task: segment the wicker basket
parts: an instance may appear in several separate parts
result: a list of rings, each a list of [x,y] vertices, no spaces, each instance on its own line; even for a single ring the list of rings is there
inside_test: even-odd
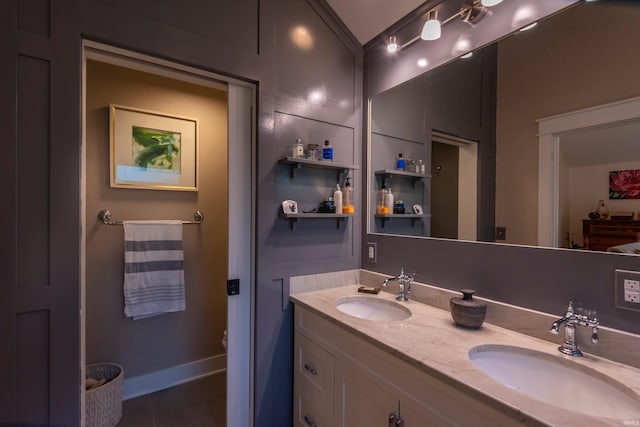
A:
[[[103,385],[85,392],[86,400],[86,427],[115,427],[120,420],[122,415],[122,401],[123,371],[122,367],[116,364],[94,364],[86,366],[86,377],[94,379],[105,379],[108,381]]]

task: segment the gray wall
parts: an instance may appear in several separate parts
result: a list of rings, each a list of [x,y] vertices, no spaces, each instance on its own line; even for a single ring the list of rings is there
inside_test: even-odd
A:
[[[636,333],[640,332],[640,314],[615,308],[614,287],[614,269],[640,270],[640,261],[637,257],[579,251],[539,248],[488,243],[459,242],[440,239],[422,239],[367,234],[363,228],[363,246],[368,242],[377,242],[377,264],[369,262],[363,250],[362,267],[388,274],[397,274],[402,266],[407,271],[416,271],[418,281],[432,284],[450,289],[472,288],[477,290],[478,295],[520,306],[561,315],[566,309],[567,301],[571,299],[589,308],[597,309],[602,325]],[[370,43],[365,54],[365,82],[371,73],[375,73],[375,82],[368,84],[370,97],[377,94],[379,90],[401,80],[402,69],[398,69],[376,51],[375,43]],[[492,112],[483,110],[484,122],[495,120]],[[486,26],[478,25],[475,30],[479,33],[494,31]],[[495,169],[495,159],[482,165],[483,169]],[[412,62],[410,57],[395,62],[406,67]],[[484,206],[485,212],[490,212],[491,206]],[[488,193],[493,190],[487,187],[482,190]],[[488,204],[483,197],[479,202]],[[481,175],[491,171],[478,171]]]
[[[371,102],[371,169],[368,173],[372,176],[376,170],[384,168],[392,169],[398,152],[405,151],[405,157],[424,160],[430,175],[431,155],[431,134],[433,130],[473,140],[478,142],[478,240],[492,241],[494,225],[495,163],[495,137],[496,75],[497,47],[489,46],[476,53],[469,59],[457,60],[390,90],[374,96]],[[412,226],[410,221],[390,221],[382,228],[379,218],[371,231],[381,233],[426,236],[432,236],[429,217],[423,223]],[[406,200],[415,200],[415,193],[421,191],[421,199],[413,203],[422,203],[426,215],[431,213],[431,178],[426,178],[414,190],[403,181],[396,179],[391,188],[403,190],[398,196]],[[375,206],[375,193],[377,187],[370,189],[370,206]],[[373,215],[371,211],[369,220],[373,221]],[[375,63],[375,58],[368,58]]]
[[[289,183],[286,170],[276,163],[295,138],[308,130],[331,140],[356,164],[361,157],[361,49],[352,36],[343,30],[321,0],[245,0],[232,2],[193,0],[174,2],[111,0],[10,1],[2,3],[0,49],[3,61],[0,81],[5,153],[16,160],[1,170],[8,203],[1,215],[2,235],[2,339],[13,351],[2,352],[0,366],[6,374],[0,388],[0,424],[77,424],[79,419],[79,370],[80,212],[81,36],[259,83],[257,118],[258,162],[256,341],[256,424],[261,425],[287,425],[291,423],[291,375],[292,311],[287,301],[289,276],[358,267],[360,262],[361,205],[356,206],[357,217],[338,230],[333,222],[302,223],[294,233],[278,215],[278,207]],[[308,27],[314,46],[307,50],[294,47],[289,36],[295,23]],[[312,89],[324,90],[327,96],[323,105],[307,97]],[[331,186],[321,177],[318,186]],[[357,192],[360,175],[354,178]]]

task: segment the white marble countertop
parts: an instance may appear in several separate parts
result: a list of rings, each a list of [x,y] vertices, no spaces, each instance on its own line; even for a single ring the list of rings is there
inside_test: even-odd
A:
[[[413,313],[407,320],[382,322],[356,318],[336,309],[336,302],[343,297],[358,295],[364,297],[383,299],[395,302],[395,295],[385,292],[375,295],[357,293],[358,284],[339,287],[291,295],[292,301],[309,309],[341,327],[370,342],[429,374],[445,380],[449,384],[472,395],[485,399],[494,406],[498,405],[502,410],[527,424],[541,423],[555,426],[640,425],[640,369],[587,354],[584,358],[566,356],[557,351],[558,345],[486,323],[478,331],[455,327],[449,312],[415,301],[401,302]],[[473,365],[468,355],[470,350],[476,346],[490,344],[521,347],[544,353],[556,358],[567,359],[581,367],[594,370],[624,385],[634,393],[639,403],[637,417],[616,419],[594,417],[574,412],[534,399],[501,384],[486,375]],[[578,395],[566,397],[574,400]],[[549,384],[550,388],[558,385]]]

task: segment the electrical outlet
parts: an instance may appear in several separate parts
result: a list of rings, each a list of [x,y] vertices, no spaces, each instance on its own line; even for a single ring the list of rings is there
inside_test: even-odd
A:
[[[624,296],[624,302],[640,303],[640,292],[636,291],[625,291]]]
[[[367,242],[368,257],[367,257],[369,261],[373,263],[377,263],[377,244],[372,242]]]
[[[615,269],[615,299],[617,308],[635,311],[640,311],[640,272],[636,271],[622,270]]]
[[[624,279],[624,287],[625,291],[635,291],[640,292],[640,281],[636,280]]]

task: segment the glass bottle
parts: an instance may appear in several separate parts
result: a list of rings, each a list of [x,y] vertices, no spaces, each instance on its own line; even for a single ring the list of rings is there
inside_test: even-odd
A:
[[[607,219],[609,216],[609,211],[605,204],[604,205],[604,200],[599,200],[598,205],[596,211],[599,215],[600,219]]]
[[[304,156],[304,146],[301,139],[297,139],[295,144],[293,146],[292,152],[292,156],[296,158],[300,158]]]
[[[403,157],[403,153],[399,153],[397,158],[396,165],[396,169],[399,170],[404,171],[405,169],[405,161]]]
[[[334,161],[333,160],[333,149],[329,141],[325,139],[325,145],[323,146],[322,153],[322,160]]]

